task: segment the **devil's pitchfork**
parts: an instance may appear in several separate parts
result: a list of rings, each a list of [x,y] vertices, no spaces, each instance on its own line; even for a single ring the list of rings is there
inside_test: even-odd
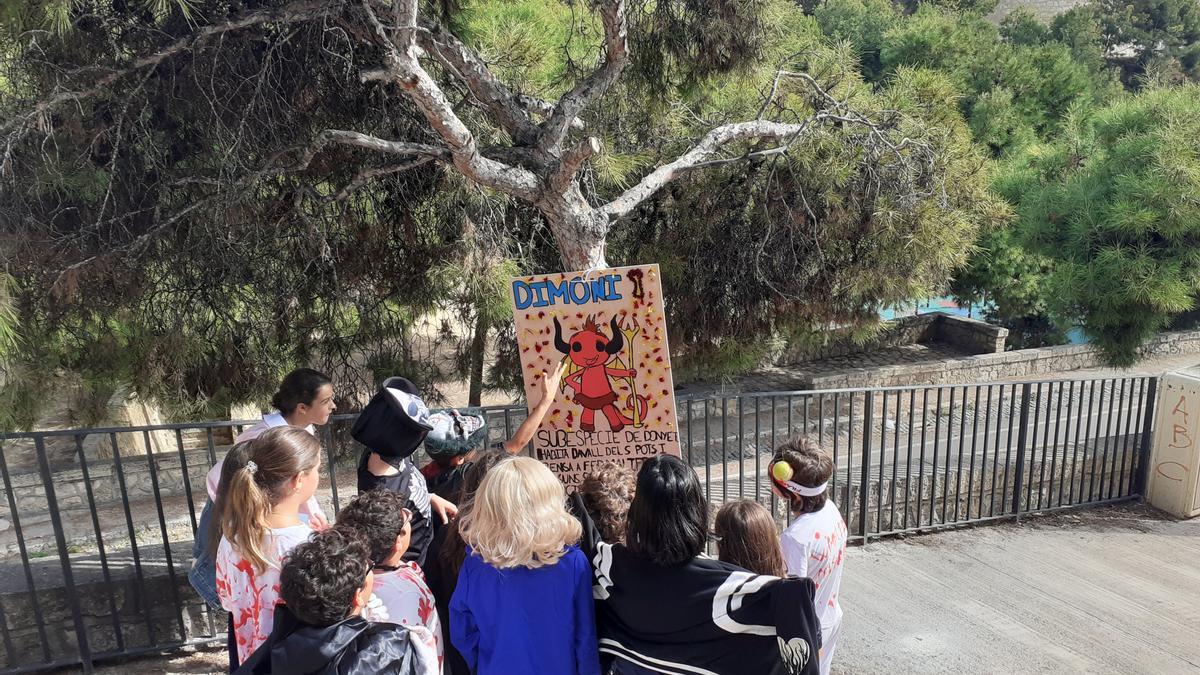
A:
[[[629,359],[628,364],[631,371],[635,368],[635,338],[641,333],[641,328],[636,316],[633,316],[633,328],[620,327],[620,331],[625,338],[628,346],[629,354]],[[638,428],[643,427],[640,411],[639,399],[636,380],[635,376],[630,376],[628,379],[631,389],[631,400],[633,427]]]

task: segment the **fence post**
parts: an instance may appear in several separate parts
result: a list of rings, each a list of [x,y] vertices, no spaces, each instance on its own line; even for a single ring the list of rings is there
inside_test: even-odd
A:
[[[874,390],[867,390],[865,396],[863,448],[861,462],[860,491],[859,528],[865,546],[868,541],[867,516],[869,508],[869,488],[868,483],[872,442]]]
[[[64,583],[76,634],[82,673],[89,674],[93,672],[91,654],[86,627],[84,623],[78,594],[74,582],[66,539],[62,521],[57,502],[53,479],[45,449],[44,437],[38,434],[35,438],[35,450],[43,483],[49,513],[59,554]]]
[[[1149,380],[1141,440],[1138,453],[1138,467],[1133,494],[1141,495],[1144,499],[1148,475],[1148,469],[1151,460],[1152,426],[1155,413],[1158,377],[1154,377]]]
[[[1027,443],[1029,412],[1032,389],[1031,382],[1022,384],[1022,398],[1019,425],[1017,453],[1017,460],[1011,506],[1012,513],[1017,516],[1020,512],[1020,500],[1024,479],[1025,455],[1027,447]]]

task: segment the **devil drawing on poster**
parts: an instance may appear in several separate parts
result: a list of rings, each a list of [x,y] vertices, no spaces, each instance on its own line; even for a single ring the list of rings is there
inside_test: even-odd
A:
[[[647,398],[633,393],[628,395],[622,407],[632,415],[627,417],[617,406],[619,399],[613,385],[612,378],[627,379],[631,392],[636,392],[637,369],[627,367],[622,356],[625,346],[625,334],[632,338],[641,328],[635,323],[633,330],[623,330],[616,315],[610,321],[610,335],[606,335],[597,323],[594,316],[587,316],[581,330],[564,340],[562,326],[556,316],[554,320],[554,345],[570,362],[562,385],[573,390],[572,400],[582,407],[579,429],[588,432],[595,431],[595,417],[597,410],[605,416],[612,431],[620,431],[627,425],[639,427],[647,412]],[[628,363],[632,365],[632,354]]]

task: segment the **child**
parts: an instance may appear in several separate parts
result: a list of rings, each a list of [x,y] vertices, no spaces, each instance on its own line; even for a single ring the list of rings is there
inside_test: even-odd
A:
[[[316,438],[317,432],[316,427],[325,425],[336,408],[332,382],[326,375],[308,368],[300,368],[286,375],[271,400],[271,406],[279,412],[264,414],[261,421],[245,430],[237,436],[234,443],[243,443],[254,439],[273,428],[288,426],[302,428]],[[328,521],[317,500],[313,498],[301,506],[301,515],[317,530],[328,526]],[[223,461],[218,461],[207,474],[206,483],[210,504],[216,500]]]
[[[813,603],[814,585],[810,579],[765,577],[703,555],[709,531],[709,505],[703,485],[692,468],[675,456],[663,454],[645,460],[636,478],[636,491],[627,516],[626,544],[603,543],[577,492],[571,504],[583,523],[582,549],[595,570],[594,592],[600,652],[612,662],[612,675],[650,675],[654,673],[719,673],[723,675],[816,675],[820,625]]]
[[[847,533],[845,524],[836,504],[828,496],[828,483],[834,471],[833,459],[828,452],[807,437],[796,437],[778,448],[769,469],[774,489],[778,495],[787,501],[795,518],[782,534],[781,545],[788,574],[810,578],[817,584],[814,602],[821,621],[822,643],[820,666],[822,675],[829,673],[841,626],[842,612],[838,598]]]
[[[359,493],[381,488],[408,495],[408,508],[413,512],[412,541],[404,559],[424,565],[435,531],[433,520],[435,516],[443,526],[457,516],[458,508],[451,500],[430,492],[426,476],[413,464],[412,455],[435,429],[430,413],[417,388],[411,381],[401,377],[391,377],[386,379],[355,421],[351,434],[364,448],[357,467]],[[552,403],[564,367],[561,363],[552,376],[542,372],[540,384],[541,397],[528,418],[504,446],[511,453],[518,452],[533,436],[544,415]]]
[[[406,507],[412,512],[410,545],[404,559],[422,565],[433,536],[432,518],[437,517],[445,524],[457,515],[457,507],[447,500],[429,493],[425,478],[413,462],[412,457],[433,427],[429,423],[429,412],[415,385],[403,377],[391,377],[384,380],[380,389],[362,410],[351,430],[352,437],[364,446],[357,468],[357,486],[360,494],[377,489],[383,489],[407,496]]]
[[[419,673],[423,675],[436,675],[441,672],[436,657],[416,635],[417,630],[391,623],[376,623],[363,619],[372,595],[373,575],[369,568],[369,547],[357,532],[339,527],[314,534],[308,542],[300,544],[293,549],[280,574],[280,596],[285,603],[278,606],[269,640],[236,672],[242,675],[312,673],[335,675],[373,675],[377,673]]]
[[[426,480],[428,491],[452,502],[456,501],[454,494],[461,486],[462,467],[470,453],[485,445],[488,437],[486,414],[479,408],[432,410],[428,421],[432,428],[424,441],[424,447],[431,461],[420,470]]]
[[[373,490],[355,497],[339,514],[337,528],[352,529],[362,535],[370,548],[370,558],[373,562],[374,592],[387,612],[388,621],[409,626],[419,626],[425,629],[421,634],[429,648],[442,658],[442,631],[433,595],[427,585],[421,569],[416,563],[402,561],[411,537],[411,514],[405,506],[407,497],[387,490]]]
[[[782,555],[780,544],[775,524],[769,511],[759,503],[749,500],[740,500],[724,503],[716,515],[714,529],[720,560],[758,574],[781,577],[787,574]]]
[[[313,530],[300,519],[299,509],[316,491],[319,479],[320,447],[317,439],[299,427],[279,427],[265,432],[255,440],[235,446],[225,458],[213,523],[221,534],[216,556],[216,588],[222,607],[231,613],[239,661],[245,661],[270,634],[279,588],[279,573],[283,559],[291,549],[308,538]]]
[[[441,529],[435,534],[431,551],[424,568],[426,580],[436,599],[436,606],[442,625],[449,635],[452,631],[449,606],[466,553],[466,546],[458,532],[458,520]],[[455,502],[463,505],[459,518],[468,511],[473,498],[488,471],[509,456],[504,449],[489,448],[478,453],[473,460],[464,464],[460,492],[453,497]],[[449,640],[443,643],[446,675],[471,675],[471,671],[462,656]]]
[[[625,543],[625,535],[628,510],[634,495],[636,484],[634,475],[624,464],[617,462],[606,462],[594,471],[585,476],[578,488],[578,492],[589,515],[598,528],[602,541],[612,544]]]
[[[450,606],[452,640],[475,675],[532,675],[543,672],[558,675],[600,675],[592,593],[592,566],[576,545],[581,535],[581,524],[566,511],[564,487],[544,464],[527,456],[506,459],[489,471],[460,522],[459,531],[469,547]]]
[[[333,390],[331,380],[323,374],[312,369],[302,368],[288,373],[271,399],[271,405],[279,411],[264,415],[262,421],[245,430],[235,440],[235,444],[252,440],[271,428],[285,426],[299,427],[316,436],[316,426],[325,425],[336,406],[333,401]],[[217,499],[223,464],[223,460],[212,467],[206,478],[208,500],[201,514],[193,543],[193,563],[189,571],[189,581],[198,594],[211,606],[220,608],[220,602],[215,585],[215,550],[221,534],[212,527],[214,505]],[[322,529],[327,526],[327,519],[315,497],[300,507],[301,516],[313,529]],[[231,671],[236,665],[236,647],[231,623],[230,630]]]

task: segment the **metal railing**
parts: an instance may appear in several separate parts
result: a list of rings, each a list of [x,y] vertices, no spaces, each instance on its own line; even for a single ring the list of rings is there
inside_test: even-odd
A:
[[[678,402],[683,457],[697,470],[711,502],[750,498],[769,506],[783,525],[787,515],[765,479],[765,469],[774,449],[792,434],[807,434],[834,454],[836,468],[830,489],[847,522],[852,542],[1136,498],[1144,485],[1157,378],[1122,378],[681,397]],[[199,423],[0,434],[0,570],[0,673],[15,673],[78,665],[88,672],[95,661],[225,640],[225,616],[206,607],[187,583],[193,537],[206,497],[205,474],[249,422]],[[348,435],[354,415],[339,415],[320,431],[326,456],[319,499],[336,515],[346,495],[355,493],[354,463],[361,449]],[[508,438],[525,416],[523,407],[488,408],[492,441]]]

